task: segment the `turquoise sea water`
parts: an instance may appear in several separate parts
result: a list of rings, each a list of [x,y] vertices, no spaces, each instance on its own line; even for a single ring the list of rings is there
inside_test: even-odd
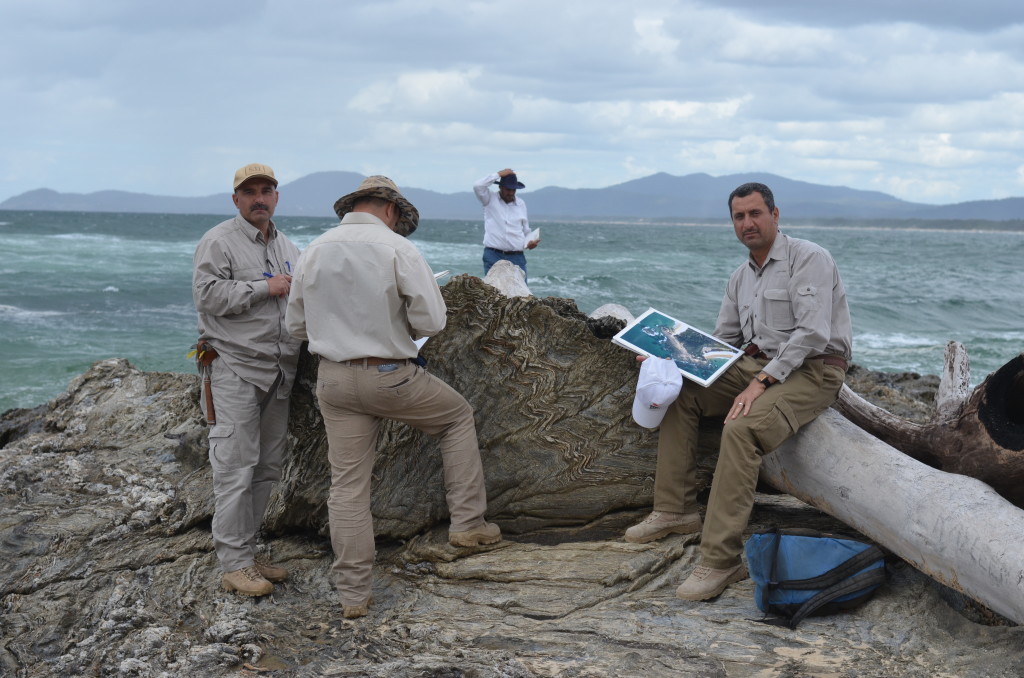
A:
[[[39,405],[63,391],[70,380],[100,358],[125,357],[144,370],[192,371],[186,355],[197,334],[190,290],[192,252],[200,236],[224,217],[176,215],[0,211],[0,234],[6,250],[0,268],[0,410]],[[1024,349],[1024,232],[1005,232],[895,229],[878,223],[857,226],[787,227],[783,219],[783,231],[812,240],[832,251],[846,284],[854,322],[854,362],[870,369],[939,374],[947,341],[956,340],[967,345],[975,384]],[[572,297],[585,314],[606,303],[622,304],[636,316],[651,306],[707,331],[712,331],[726,279],[746,254],[728,225],[612,224],[536,222],[542,229],[542,245],[528,255],[531,291],[537,296]],[[434,270],[481,275],[482,225],[476,222],[424,220],[413,238]],[[301,248],[335,223],[332,219],[287,217],[274,220]]]

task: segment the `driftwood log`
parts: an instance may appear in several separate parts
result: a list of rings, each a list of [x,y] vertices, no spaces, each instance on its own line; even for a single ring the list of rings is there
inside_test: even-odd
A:
[[[920,424],[903,420],[871,404],[845,386],[835,407],[859,427],[911,457],[936,469],[968,476],[983,481],[1016,506],[1024,508],[1024,353],[1018,356],[987,377],[973,392],[969,392],[970,372],[966,350],[958,342],[950,342],[946,348],[945,365],[936,400],[935,416],[930,423]]]

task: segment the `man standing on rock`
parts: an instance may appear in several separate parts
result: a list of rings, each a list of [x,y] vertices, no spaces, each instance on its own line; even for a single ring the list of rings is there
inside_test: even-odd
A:
[[[491,267],[499,260],[506,260],[522,269],[525,280],[527,268],[526,260],[523,249],[534,249],[541,239],[529,240],[530,230],[525,201],[516,196],[516,190],[525,188],[511,169],[506,168],[498,172],[487,175],[474,184],[474,193],[483,206],[484,212],[484,251],[483,255],[484,275],[488,273]],[[490,190],[490,185],[497,183],[499,187],[497,193]]]
[[[830,406],[838,396],[851,355],[852,327],[844,286],[830,253],[816,244],[778,233],[779,211],[768,186],[750,182],[735,189],[729,197],[729,208],[736,235],[749,250],[749,258],[730,277],[713,334],[744,350],[744,355],[707,389],[689,382],[669,407],[660,428],[654,494],[654,511],[642,522],[626,530],[625,540],[641,544],[673,534],[701,533],[700,562],[676,592],[684,600],[704,600],[721,594],[728,585],[748,576],[741,559],[743,533],[752,510],[761,457],[771,451]],[[702,417],[725,417],[718,459],[703,524],[697,511],[695,458],[699,421]]]
[[[414,362],[419,352],[414,339],[436,335],[446,326],[446,306],[428,264],[407,237],[418,227],[418,210],[403,197],[394,182],[383,176],[370,176],[353,192],[339,199],[333,206],[342,222],[313,241],[301,257],[288,303],[286,326],[294,338],[308,339],[310,352],[320,356],[316,394],[327,433],[332,482],[328,502],[330,531],[335,558],[332,570],[346,619],[365,616],[372,601],[372,566],[375,554],[370,495],[371,477],[380,422],[388,417],[440,438],[446,496],[450,514],[449,543],[466,548],[501,541],[500,527],[485,521],[486,495],[472,407],[458,392]]]
[[[233,200],[240,214],[210,229],[199,242],[194,255],[193,296],[199,319],[197,358],[204,380],[201,403],[209,424],[209,455],[213,472],[215,511],[212,523],[213,542],[223,572],[222,585],[227,590],[250,596],[263,596],[273,592],[273,582],[284,580],[289,572],[257,557],[256,538],[273,485],[280,477],[286,440],[290,393],[295,375],[301,342],[285,332],[284,319],[291,282],[291,269],[298,262],[299,250],[276,228],[272,219],[278,200],[277,181],[270,166],[251,163],[235,172]]]

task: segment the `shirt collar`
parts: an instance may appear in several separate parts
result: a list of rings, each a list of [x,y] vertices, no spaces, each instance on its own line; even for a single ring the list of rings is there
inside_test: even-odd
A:
[[[240,214],[235,216],[234,220],[239,227],[242,233],[254,243],[259,243],[262,235],[259,229],[245,219]],[[277,237],[276,226],[271,219],[268,229],[268,242],[273,240]]]
[[[788,260],[789,238],[779,230],[774,241],[765,260],[764,266],[760,267],[760,270],[767,266],[770,261],[775,260]],[[751,268],[755,270],[759,270],[752,254],[748,255],[748,263]]]
[[[392,230],[380,219],[374,215],[367,212],[350,212],[341,219],[341,225],[356,224],[361,224],[378,225],[390,231]]]

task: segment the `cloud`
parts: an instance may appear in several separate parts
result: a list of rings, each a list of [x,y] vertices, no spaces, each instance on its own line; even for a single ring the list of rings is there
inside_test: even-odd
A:
[[[0,92],[9,133],[0,139],[0,199],[41,186],[77,193],[107,188],[198,196],[220,190],[237,165],[256,160],[271,163],[285,181],[319,170],[387,171],[409,186],[461,192],[483,173],[510,165],[531,177],[530,190],[552,184],[570,187],[610,185],[662,170],[675,174],[771,171],[796,179],[895,192],[905,199],[969,199],[1020,194],[1024,114],[1024,14],[1017,2],[835,3],[669,0],[634,3],[524,0],[513,6],[478,0],[285,0],[154,3],[117,0],[96,4],[8,0],[0,30]]]

